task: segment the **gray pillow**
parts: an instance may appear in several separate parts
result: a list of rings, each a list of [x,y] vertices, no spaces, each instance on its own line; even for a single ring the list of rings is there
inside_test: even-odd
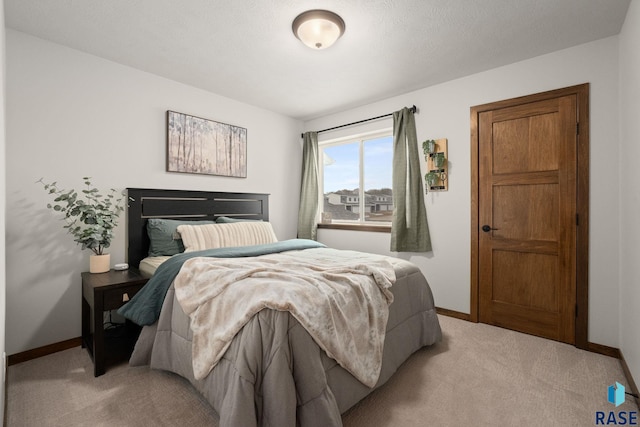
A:
[[[147,223],[147,233],[150,240],[150,243],[148,256],[172,256],[184,252],[185,249],[181,238],[177,230],[178,225],[190,225],[213,224],[213,221],[190,221],[150,218]]]

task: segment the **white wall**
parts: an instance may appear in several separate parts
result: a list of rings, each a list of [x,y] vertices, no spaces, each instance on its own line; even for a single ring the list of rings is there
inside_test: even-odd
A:
[[[640,252],[640,224],[638,220],[640,209],[640,169],[637,164],[640,154],[640,69],[640,0],[632,0],[620,36],[620,152],[620,207],[620,348],[637,384],[640,384],[640,342],[638,330],[640,323],[640,264],[638,260]]]
[[[14,31],[7,30],[7,126],[6,231],[7,353],[12,354],[80,335],[80,272],[87,269],[88,253],[79,250],[45,206],[48,198],[34,182],[42,176],[68,187],[79,185],[82,175],[91,175],[98,187],[138,187],[271,192],[271,219],[280,239],[295,237],[298,185],[299,168],[301,124],[295,120],[91,56]],[[638,150],[630,142],[638,137],[636,118],[619,127],[619,106],[638,102],[630,93],[621,101],[618,92],[618,37],[612,37],[409,93],[303,124],[306,130],[316,130],[390,112],[414,104],[420,108],[416,120],[419,140],[444,137],[449,139],[450,177],[448,193],[430,193],[426,199],[434,250],[431,254],[398,254],[418,264],[432,285],[438,307],[469,313],[470,163],[469,110],[471,106],[582,83],[591,82],[591,175],[600,170],[605,152],[608,170],[615,170],[620,156],[633,161],[624,150]],[[591,192],[589,341],[616,347],[626,344],[625,357],[638,359],[638,345],[613,313],[637,300],[631,279],[638,276],[630,256],[617,267],[621,253],[638,254],[638,242],[632,233],[619,245],[620,223],[628,227],[634,221],[622,212],[632,202],[619,199],[620,176],[607,173],[607,180],[592,179]],[[165,173],[165,112],[167,108],[249,128],[249,159],[247,179]],[[388,254],[389,234],[320,230],[319,239],[329,245]],[[637,53],[630,53],[638,35],[627,22],[622,52],[637,67]],[[112,264],[124,258],[124,225],[119,226],[112,250]],[[637,88],[637,74],[620,72],[623,79]],[[626,307],[620,321],[630,323],[634,307]],[[637,0],[632,0],[632,22],[637,23]],[[619,153],[619,130],[628,142]],[[633,168],[622,163],[622,173],[636,173]],[[368,126],[390,127],[389,119]],[[323,139],[338,136],[333,131],[322,135]],[[633,194],[629,187],[622,186],[623,194]]]
[[[437,306],[466,313],[470,311],[470,107],[491,102],[589,82],[591,86],[591,174],[602,170],[604,160],[608,171],[616,171],[618,158],[618,38],[611,37],[409,93],[345,112],[306,122],[304,130],[319,130],[369,117],[373,117],[415,104],[419,109],[416,119],[418,140],[448,138],[450,167],[448,192],[431,193],[425,197],[434,253],[424,254],[398,254],[418,264],[431,283]],[[619,177],[612,172],[604,179],[592,180],[590,191],[590,238],[589,341],[618,348],[618,320],[616,316],[619,306],[618,247]],[[389,234],[321,229],[318,235],[320,241],[336,247],[361,249],[389,255]],[[320,133],[320,140],[334,138],[334,132]],[[381,128],[392,124],[390,119],[377,122]]]
[[[50,181],[56,180],[64,188],[82,187],[82,176],[91,176],[96,186],[103,189],[133,187],[260,192],[270,193],[270,216],[278,239],[294,238],[296,234],[299,180],[290,178],[300,176],[300,135],[302,122],[95,57],[9,29],[6,34],[7,50],[7,207],[7,330],[6,353],[13,354],[80,336],[81,290],[80,272],[88,269],[88,251],[82,251],[62,229],[63,224],[46,206],[49,197],[35,182],[42,177]],[[172,110],[248,128],[248,170],[246,179],[165,172],[165,110]],[[123,261],[125,250],[123,217],[110,250],[112,265]]]
[[[0,172],[0,237],[0,279],[0,362],[2,365],[0,368],[0,420],[4,420],[5,385],[6,377],[5,368],[6,364],[5,349],[5,331],[6,289],[5,266],[5,244],[6,184],[5,137],[5,31],[4,8],[4,0],[0,0],[0,71],[1,75],[0,80],[0,164],[2,167],[2,172]]]

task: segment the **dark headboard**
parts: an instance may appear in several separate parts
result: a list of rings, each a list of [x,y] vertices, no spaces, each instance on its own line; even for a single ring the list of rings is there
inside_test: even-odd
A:
[[[221,216],[269,221],[268,194],[171,190],[153,189],[128,188],[127,231],[128,248],[127,253],[127,262],[134,267],[138,267],[141,260],[147,256],[149,247],[149,240],[146,230],[146,226],[148,218],[159,218],[189,220],[214,220]]]

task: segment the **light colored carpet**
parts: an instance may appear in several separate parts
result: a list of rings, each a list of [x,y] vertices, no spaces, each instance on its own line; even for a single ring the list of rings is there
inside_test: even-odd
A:
[[[577,349],[571,346],[491,326],[440,316],[444,337],[440,344],[416,352],[386,384],[350,410],[343,418],[345,427],[443,426],[584,426],[595,425],[595,411],[638,411],[632,398],[617,408],[607,402],[607,387],[617,381],[627,386],[619,360]],[[109,368],[105,375],[94,379],[92,363],[86,351],[79,347],[8,367],[8,426],[217,426],[217,417],[210,407],[187,382],[174,375],[141,367],[132,368],[125,364]]]

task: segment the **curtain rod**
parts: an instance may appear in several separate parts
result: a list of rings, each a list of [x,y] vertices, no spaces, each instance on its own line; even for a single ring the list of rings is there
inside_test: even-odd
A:
[[[358,121],[342,125],[337,126],[330,128],[318,131],[316,133],[320,133],[337,129],[354,125],[383,118],[388,117],[393,115],[393,113],[389,113],[387,114],[381,115],[376,117],[365,119]],[[417,108],[414,104],[409,110],[415,114],[417,112]],[[302,138],[304,134],[301,134]]]

